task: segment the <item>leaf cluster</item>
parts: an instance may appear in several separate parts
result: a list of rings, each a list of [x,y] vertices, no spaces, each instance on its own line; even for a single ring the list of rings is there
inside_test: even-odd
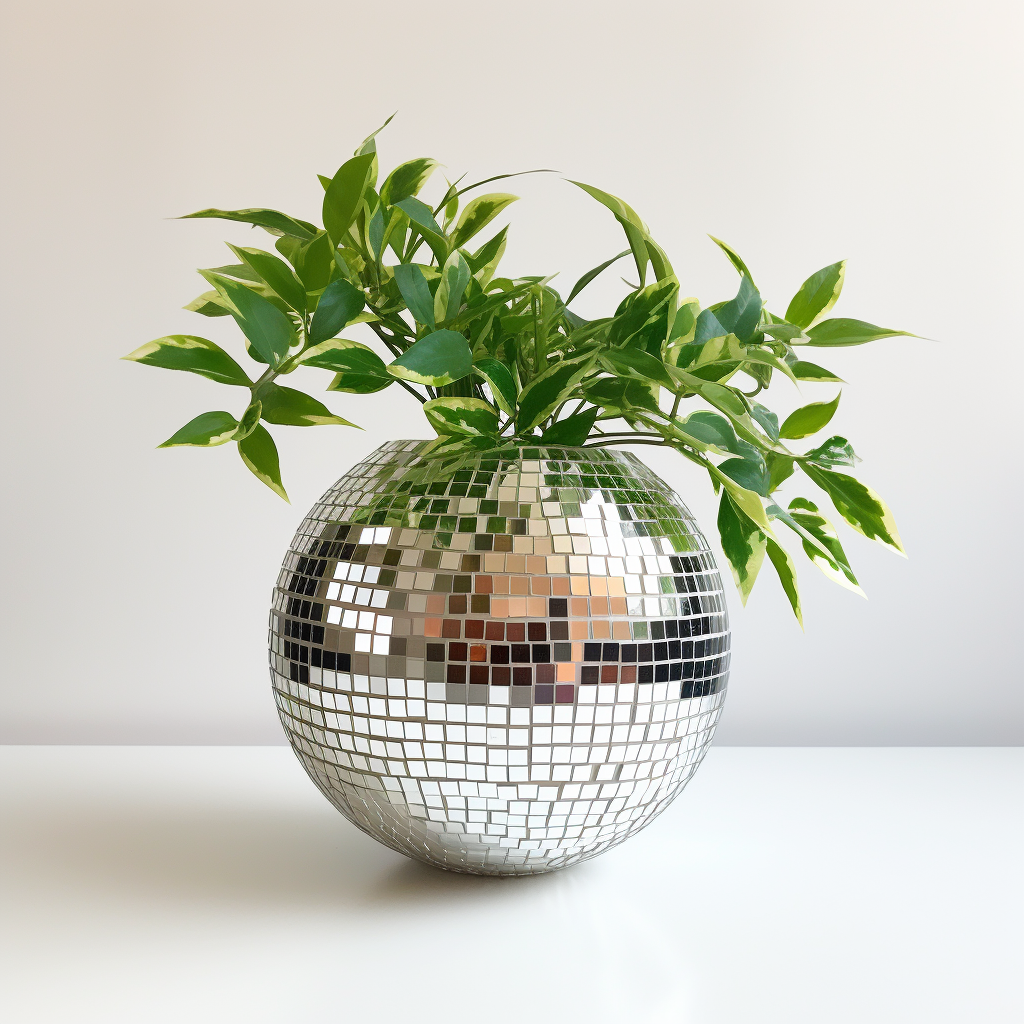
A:
[[[431,447],[442,458],[529,443],[587,447],[645,443],[671,447],[706,472],[720,500],[718,524],[724,550],[744,602],[768,556],[799,619],[801,610],[793,558],[778,540],[779,526],[796,535],[801,550],[827,577],[860,594],[859,585],[834,528],[812,500],[796,496],[784,508],[778,492],[798,474],[822,491],[845,522],[867,537],[903,552],[892,515],[877,494],[847,471],[858,459],[845,437],[806,441],[825,430],[838,408],[840,396],[804,405],[782,420],[758,399],[781,377],[793,385],[842,383],[836,374],[804,357],[804,350],[851,346],[909,333],[829,315],[844,285],[845,261],[823,268],[803,282],[781,316],[769,311],[744,261],[728,244],[713,238],[740,276],[735,296],[708,306],[682,294],[668,257],[631,206],[591,185],[573,182],[614,215],[629,247],[582,276],[563,298],[548,276],[505,278],[498,269],[508,241],[506,225],[480,237],[517,196],[477,191],[511,173],[463,186],[459,178],[430,205],[420,195],[439,165],[429,157],[406,161],[380,181],[374,132],[323,186],[322,226],[271,209],[203,210],[188,216],[228,220],[257,227],[274,236],[273,251],[230,245],[236,263],[200,271],[210,288],[186,307],[206,317],[232,316],[241,331],[252,372],[212,341],[188,334],[158,338],[124,358],[195,374],[248,392],[238,416],[222,410],[202,413],[175,432],[161,447],[236,445],[243,463],[285,499],[276,444],[265,425],[352,425],[307,392],[284,386],[279,380],[305,367],[331,371],[327,391],[367,394],[398,386],[417,398],[437,436]],[[572,303],[594,279],[628,256],[638,278],[611,316],[589,320],[573,312]],[[360,324],[373,344],[349,337]],[[793,440],[814,446],[797,452]]]

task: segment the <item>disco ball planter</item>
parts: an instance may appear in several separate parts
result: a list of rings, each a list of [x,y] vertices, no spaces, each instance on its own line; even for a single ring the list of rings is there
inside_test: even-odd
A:
[[[711,743],[725,694],[729,664],[728,620],[721,581],[706,541],[681,500],[632,454],[593,448],[527,447],[469,456],[453,471],[435,473],[420,441],[388,443],[340,479],[312,509],[295,536],[279,576],[270,623],[271,676],[281,719],[295,753],[316,785],[349,820],[384,844],[409,856],[451,871],[499,875],[532,874],[560,868],[600,854],[646,826],[679,795]]]
[[[842,292],[847,262],[840,260],[807,277],[785,307],[769,306],[742,257],[723,240],[713,239],[739,277],[736,292],[708,305],[686,293],[666,252],[631,205],[593,185],[571,181],[622,228],[629,246],[569,282],[551,271],[509,278],[501,267],[510,227],[500,222],[516,195],[478,190],[530,170],[438,185],[433,157],[413,158],[382,172],[376,144],[385,122],[323,184],[319,222],[263,207],[199,209],[187,218],[214,219],[265,230],[275,251],[228,243],[236,262],[199,271],[209,288],[184,307],[204,317],[232,319],[244,338],[244,365],[213,340],[192,334],[163,335],[123,357],[131,361],[205,377],[220,395],[163,441],[161,449],[234,447],[245,468],[282,499],[288,499],[272,428],[355,427],[308,391],[318,373],[329,395],[374,395],[378,412],[399,397],[419,403],[434,440],[389,443],[338,481],[305,519],[285,559],[271,614],[271,670],[278,707],[292,746],[315,783],[352,822],[388,846],[443,869],[482,874],[530,874],[557,869],[603,852],[646,825],[682,790],[712,740],[728,677],[730,637],[721,580],[704,537],[672,489],[617,445],[653,445],[671,449],[715,490],[721,551],[744,603],[761,575],[773,574],[799,623],[803,614],[794,553],[854,594],[862,590],[823,500],[855,531],[902,554],[894,517],[879,495],[850,472],[860,460],[846,435],[831,432],[843,380],[814,354],[910,334],[831,312]],[[579,234],[549,207],[542,236],[570,258]],[[601,278],[604,312],[583,317],[578,298]],[[826,400],[802,403],[796,385],[829,387]],[[629,255],[634,266],[615,284],[603,275]]]

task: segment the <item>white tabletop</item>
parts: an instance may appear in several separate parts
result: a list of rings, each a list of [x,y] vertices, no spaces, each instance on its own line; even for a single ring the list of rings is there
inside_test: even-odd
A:
[[[355,830],[319,795],[286,748],[0,747],[0,886],[0,1016],[6,1023],[157,1022],[507,1022],[820,1024],[906,1022],[1015,1022],[1023,1020],[1022,752],[1008,749],[714,749],[683,796],[646,831],[593,862],[536,878],[492,879],[449,874],[405,860]]]

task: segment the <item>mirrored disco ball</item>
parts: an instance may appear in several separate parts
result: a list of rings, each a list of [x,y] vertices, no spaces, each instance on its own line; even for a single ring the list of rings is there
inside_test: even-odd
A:
[[[686,508],[668,486],[631,454],[601,449],[545,447],[482,453],[446,469],[423,457],[424,442],[389,442],[339,480],[316,504],[295,535],[279,576],[270,621],[270,665],[277,706],[292,747],[315,784],[349,820],[388,847],[441,868],[479,874],[530,874],[560,868],[602,853],[644,827],[682,790],[709,747],[724,699],[729,667],[729,630],[722,583],[707,543]]]

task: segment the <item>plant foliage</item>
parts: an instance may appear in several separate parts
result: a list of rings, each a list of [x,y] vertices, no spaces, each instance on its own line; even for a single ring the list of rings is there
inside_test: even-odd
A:
[[[855,345],[906,334],[857,320],[827,318],[843,287],[845,261],[826,267],[806,279],[781,317],[768,310],[743,259],[725,243],[715,239],[740,276],[734,298],[707,307],[681,295],[673,267],[638,215],[626,203],[592,186],[573,182],[611,212],[623,229],[629,248],[584,274],[564,298],[545,276],[506,278],[499,273],[508,227],[479,236],[518,197],[503,192],[464,197],[506,174],[467,186],[452,183],[432,206],[419,197],[438,165],[426,157],[400,164],[380,183],[374,132],[324,185],[322,227],[269,209],[205,210],[190,215],[258,226],[275,238],[274,251],[230,246],[238,263],[199,272],[212,288],[185,307],[207,317],[232,316],[244,336],[246,355],[258,365],[249,374],[223,348],[199,336],[173,335],[146,344],[124,358],[164,368],[188,371],[249,392],[238,419],[223,410],[200,414],[173,434],[161,447],[237,444],[243,463],[285,499],[274,438],[262,424],[352,426],[315,398],[278,382],[302,367],[332,371],[327,390],[364,394],[399,386],[419,400],[437,437],[432,446],[440,457],[537,442],[586,447],[647,443],[671,447],[707,472],[720,501],[718,522],[722,543],[744,602],[766,560],[775,568],[798,619],[801,613],[793,560],[779,542],[779,526],[795,534],[803,551],[828,577],[859,593],[860,589],[834,528],[810,500],[797,496],[784,508],[777,494],[798,472],[822,491],[852,528],[902,553],[892,514],[874,491],[844,471],[857,459],[848,440],[835,435],[800,453],[785,442],[810,438],[828,427],[840,397],[800,407],[783,421],[756,399],[782,376],[792,384],[840,382],[840,377],[802,356],[805,349]],[[591,281],[627,255],[633,258],[638,281],[610,316],[587,321],[569,307]],[[359,325],[376,337],[374,346],[340,335]]]

